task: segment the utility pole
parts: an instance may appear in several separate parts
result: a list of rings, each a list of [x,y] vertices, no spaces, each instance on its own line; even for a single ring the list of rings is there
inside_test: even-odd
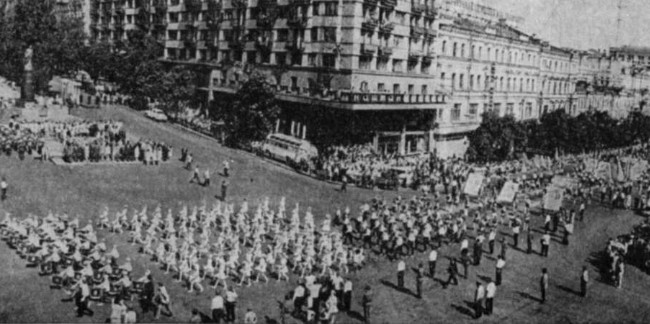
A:
[[[620,44],[620,33],[622,18],[623,2],[625,0],[618,0],[617,7],[617,24],[616,31],[615,46],[619,46]]]

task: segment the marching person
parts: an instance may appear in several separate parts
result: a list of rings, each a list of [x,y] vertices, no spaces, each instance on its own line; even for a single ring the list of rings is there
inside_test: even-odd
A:
[[[541,300],[542,305],[546,300],[548,286],[549,282],[549,276],[548,278],[547,268],[543,268],[542,271],[542,275],[540,279]]]
[[[0,200],[2,201],[6,200],[7,196],[8,183],[7,182],[5,177],[2,177],[2,179],[0,182]]]
[[[400,290],[404,289],[404,278],[406,267],[406,266],[405,262],[401,259],[400,259],[397,266],[397,283],[398,287]]]
[[[230,166],[228,160],[224,160],[223,165],[223,173],[224,177],[228,177],[229,176],[229,172]]]
[[[370,323],[370,311],[372,303],[373,296],[372,291],[370,286],[366,286],[364,294],[362,298],[362,302],[364,318],[364,322],[366,323]]]
[[[158,282],[158,291],[156,297],[153,298],[156,302],[156,310],[154,318],[158,320],[163,307],[164,307],[169,317],[173,316],[170,306],[171,302],[170,297],[165,287],[162,282]]]
[[[493,311],[494,303],[494,299],[496,292],[497,287],[493,280],[490,279],[489,282],[486,287],[486,300],[485,307],[486,307],[485,311],[486,315],[492,315]]]
[[[447,287],[450,283],[454,282],[454,285],[458,285],[457,273],[458,271],[456,263],[456,260],[452,258],[447,269],[448,273],[449,273],[449,277],[447,281],[443,287]]]
[[[501,285],[502,281],[502,273],[506,263],[504,259],[500,256],[499,256],[497,261],[496,264],[496,286]]]
[[[197,164],[194,169],[192,177],[189,182],[189,183],[193,183],[195,181],[200,184],[201,183],[199,169],[199,165]]]
[[[424,268],[422,263],[420,263],[418,267],[415,271],[416,277],[416,297],[420,299],[422,298],[422,287],[424,275]]]
[[[587,266],[583,266],[582,272],[580,277],[581,295],[582,297],[586,297],[587,295],[587,287],[589,280],[589,274]]]
[[[203,186],[205,187],[209,187],[210,185],[210,173],[209,168],[206,168],[205,172],[204,173],[204,179]]]
[[[532,233],[530,229],[531,228],[528,228],[527,233],[527,248],[526,253],[528,254],[532,253],[532,248],[533,238]]]
[[[547,257],[548,257],[549,249],[549,247],[551,239],[550,235],[548,231],[546,231],[542,237],[541,242],[542,246],[541,248],[541,252],[542,256]]]
[[[221,323],[221,320],[224,315],[224,300],[219,290],[217,290],[211,302],[211,310],[213,323]]]
[[[226,313],[225,318],[226,322],[230,322],[234,323],[236,320],[236,304],[238,296],[236,292],[234,291],[234,287],[230,286],[226,292],[225,303],[225,307]]]
[[[429,254],[428,260],[429,270],[429,276],[434,279],[436,266],[437,258],[437,251],[434,247]]]
[[[474,305],[475,309],[475,318],[477,319],[481,317],[483,312],[483,301],[485,297],[485,289],[483,285],[479,282],[477,282],[476,285],[477,287],[475,291]]]
[[[226,200],[227,191],[228,187],[228,182],[227,180],[223,180],[221,186],[221,200],[224,201]]]

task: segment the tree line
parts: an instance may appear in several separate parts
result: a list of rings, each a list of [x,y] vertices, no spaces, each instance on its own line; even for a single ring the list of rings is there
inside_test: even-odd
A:
[[[489,162],[500,161],[515,158],[517,154],[529,154],[552,155],[557,152],[561,154],[578,154],[626,146],[646,142],[650,139],[650,117],[643,114],[639,111],[633,111],[625,119],[616,119],[604,111],[588,111],[572,117],[563,110],[557,110],[543,115],[539,120],[523,121],[516,121],[513,116],[498,117],[494,112],[484,112],[482,123],[469,137],[468,159],[478,162]]]
[[[127,95],[130,99],[129,105],[135,109],[147,109],[151,100],[171,118],[188,107],[202,106],[205,97],[197,93],[198,78],[194,68],[186,64],[169,64],[160,60],[163,55],[163,44],[142,30],[127,30],[127,38],[110,41],[87,39],[83,29],[83,20],[72,15],[63,19],[57,19],[55,12],[55,1],[39,0],[21,0],[16,3],[12,15],[4,16],[5,11],[0,9],[0,74],[21,86],[23,77],[23,56],[26,48],[31,45],[34,50],[33,62],[34,67],[35,91],[40,94],[48,94],[50,81],[55,75],[74,78],[80,71],[84,71],[90,79],[85,82],[84,89],[92,93],[98,80],[104,80],[116,85],[119,93]],[[274,89],[263,74],[251,71],[235,95],[223,98],[210,104],[209,117],[225,121],[228,145],[240,146],[264,138],[273,128],[273,124],[279,113]]]

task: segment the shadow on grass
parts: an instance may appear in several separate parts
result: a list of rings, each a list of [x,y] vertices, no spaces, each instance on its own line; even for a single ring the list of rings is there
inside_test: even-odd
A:
[[[563,285],[559,285],[558,288],[563,291],[574,294],[578,296],[581,296],[581,294],[580,292],[573,289],[569,287]]]
[[[541,302],[541,298],[538,298],[526,292],[518,292],[519,295],[523,298],[529,299],[533,301],[540,302]]]
[[[598,270],[599,275],[596,280],[603,283],[611,284],[611,281],[609,277],[609,267],[610,265],[609,258],[605,250],[600,250],[591,254],[587,261]]]
[[[350,318],[355,319],[362,322],[365,320],[363,315],[356,311],[350,311],[346,313]]]
[[[405,288],[401,288],[396,285],[393,283],[387,280],[381,280],[380,282],[384,285],[390,288],[392,288],[399,292],[401,292],[406,294],[415,295],[409,289]]]
[[[460,313],[469,317],[474,318],[474,313],[471,309],[460,305],[453,304],[450,306]]]

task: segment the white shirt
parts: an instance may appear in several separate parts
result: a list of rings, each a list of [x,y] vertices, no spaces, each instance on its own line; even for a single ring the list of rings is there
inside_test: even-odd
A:
[[[0,188],[3,189],[7,189],[8,185],[6,181],[2,181],[1,183],[0,181]]]
[[[501,269],[505,266],[505,260],[504,260],[500,258],[497,260],[496,267],[496,268]]]
[[[436,250],[432,250],[429,255],[429,261],[436,261],[437,259],[437,252]]]
[[[405,271],[406,267],[405,263],[404,261],[400,261],[398,264],[397,268],[398,272],[403,271]]]
[[[211,308],[212,310],[217,309],[223,309],[224,307],[224,301],[222,296],[218,295],[216,295],[212,300],[211,304]]]
[[[494,298],[496,293],[496,284],[493,282],[491,282],[487,284],[486,289],[486,297],[489,298]]]
[[[226,301],[230,303],[235,303],[238,297],[237,293],[233,291],[227,291],[226,294]]]

